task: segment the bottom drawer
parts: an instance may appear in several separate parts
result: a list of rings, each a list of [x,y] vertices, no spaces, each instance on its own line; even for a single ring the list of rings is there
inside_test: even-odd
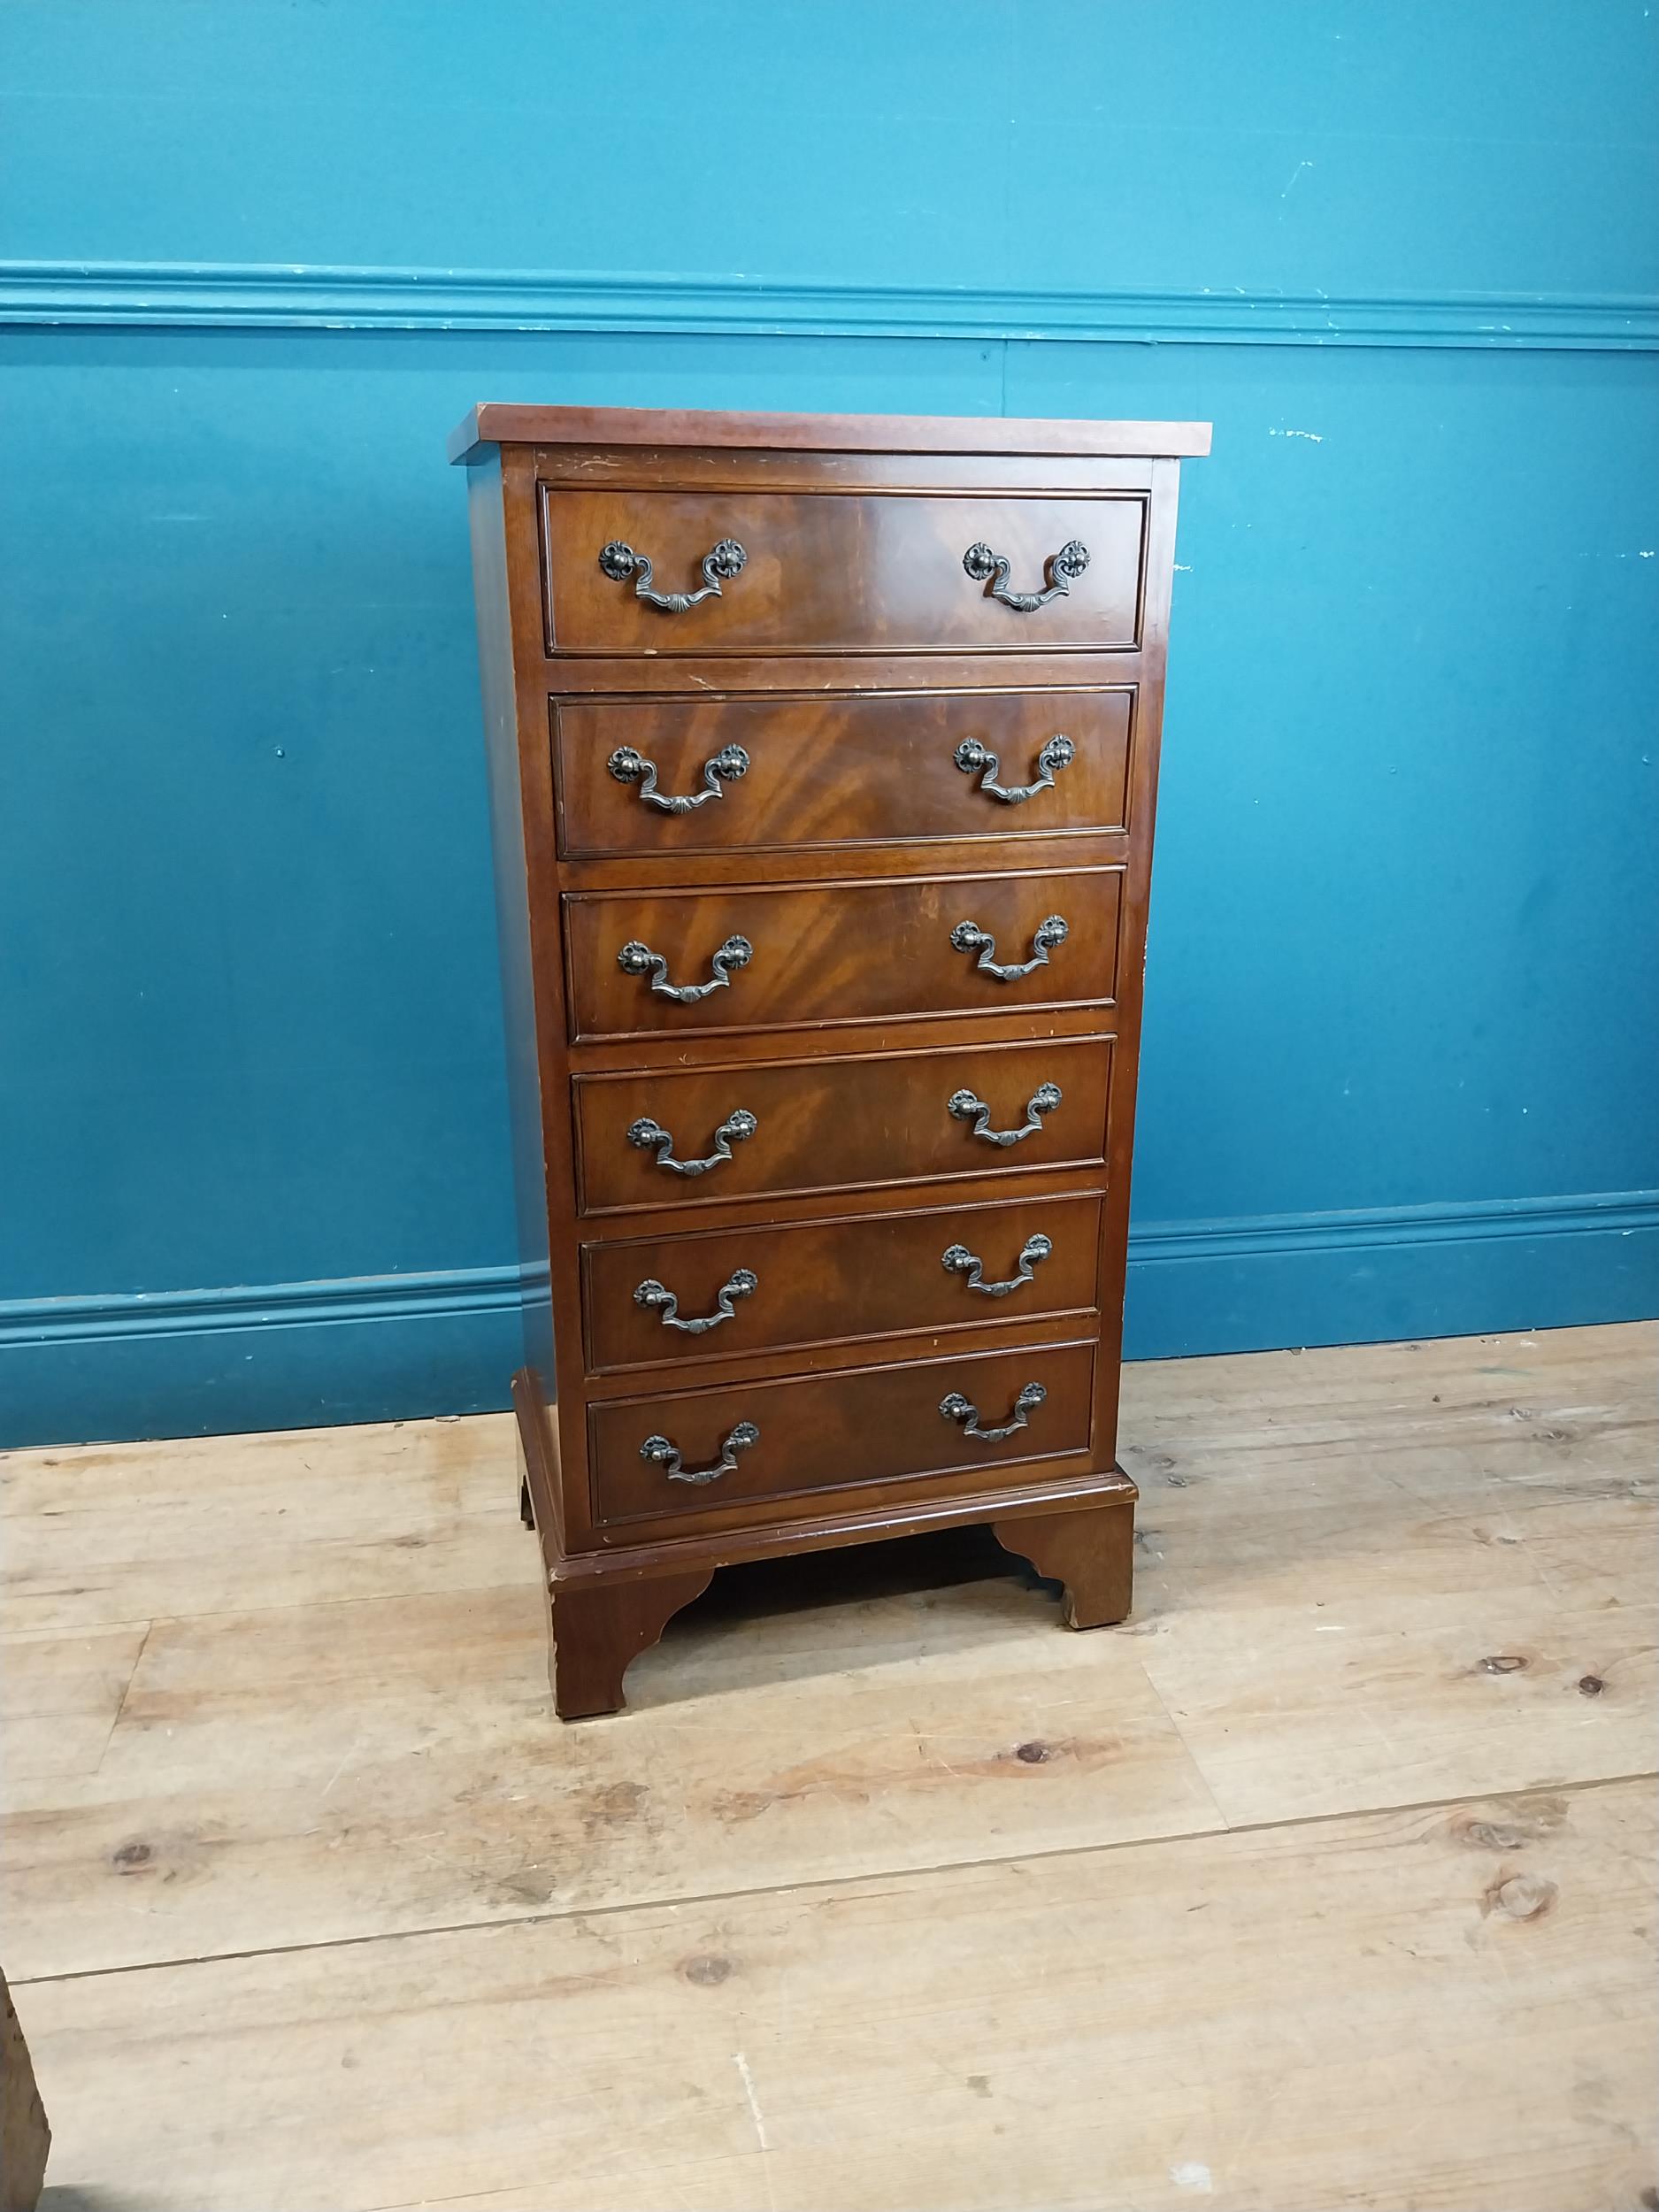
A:
[[[672,1394],[592,1406],[588,1409],[595,1516],[599,1525],[726,1509],[734,1502],[778,1500],[911,1479],[937,1480],[1090,1450],[1095,1344],[1090,1342]]]

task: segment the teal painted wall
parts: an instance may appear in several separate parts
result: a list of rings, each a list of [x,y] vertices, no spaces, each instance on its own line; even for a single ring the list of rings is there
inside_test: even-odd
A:
[[[1614,0],[1532,4],[891,4],[625,11],[503,0],[218,7],[165,0],[14,0],[0,12],[0,1442],[165,1433],[498,1405],[514,1342],[511,1198],[463,486],[442,465],[444,434],[473,400],[1213,419],[1215,457],[1186,471],[1150,962],[1129,1326],[1141,1356],[1624,1317],[1659,1305],[1659,746],[1654,727],[1659,641],[1659,24]]]

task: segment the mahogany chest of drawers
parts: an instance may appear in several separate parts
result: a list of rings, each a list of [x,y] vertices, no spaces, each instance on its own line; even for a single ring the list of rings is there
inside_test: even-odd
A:
[[[618,1709],[626,1665],[724,1563],[979,1520],[1064,1587],[1071,1626],[1104,1624],[1129,1609],[1134,1487],[1115,1463],[1122,1301],[1142,968],[1179,459],[1208,451],[1208,425],[724,415],[486,405],[451,442],[468,468],[527,1304],[526,1363],[514,1380],[526,1511],[546,1556],[556,1706],[568,1718]]]

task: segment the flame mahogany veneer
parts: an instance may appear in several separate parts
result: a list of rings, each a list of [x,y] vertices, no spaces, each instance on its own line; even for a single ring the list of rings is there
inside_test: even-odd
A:
[[[485,406],[451,442],[468,469],[526,1301],[525,1365],[514,1379],[525,1513],[546,1558],[554,1700],[566,1719],[618,1709],[626,1666],[725,1563],[978,1521],[1064,1586],[1071,1626],[1115,1622],[1129,1609],[1134,1487],[1115,1462],[1123,1286],[1142,971],[1179,460],[1208,452],[1207,425],[775,416]]]

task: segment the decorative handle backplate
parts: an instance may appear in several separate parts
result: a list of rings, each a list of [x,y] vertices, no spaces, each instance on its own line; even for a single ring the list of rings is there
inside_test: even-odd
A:
[[[679,1318],[677,1296],[653,1278],[641,1283],[633,1293],[634,1303],[645,1310],[657,1312],[664,1325],[690,1335],[700,1335],[734,1316],[734,1301],[749,1296],[757,1287],[757,1276],[746,1267],[734,1271],[718,1294],[716,1311],[696,1318]]]
[[[620,541],[608,542],[597,558],[604,574],[619,582],[634,578],[636,598],[665,613],[682,613],[711,596],[722,596],[722,580],[733,580],[745,567],[748,556],[741,545],[730,539],[719,541],[703,557],[701,565],[703,580],[701,588],[689,593],[661,593],[651,588],[653,567],[650,558]]]
[[[1016,1396],[1010,1420],[1002,1425],[981,1428],[978,1410],[967,1398],[957,1392],[948,1394],[940,1404],[941,1416],[961,1425],[964,1434],[988,1443],[1003,1440],[1028,1425],[1027,1416],[1045,1401],[1048,1394],[1045,1386],[1034,1381],[1024,1386]]]
[[[980,541],[970,547],[964,557],[963,567],[974,581],[987,585],[987,594],[1018,613],[1032,613],[1058,596],[1067,595],[1071,584],[1089,567],[1090,553],[1081,542],[1072,540],[1045,561],[1046,588],[1033,594],[1010,592],[1006,588],[1011,563]]]
[[[1004,787],[997,781],[1000,763],[997,755],[975,738],[964,739],[953,755],[956,766],[966,774],[982,771],[978,789],[1004,804],[1016,805],[1055,786],[1057,772],[1071,764],[1075,757],[1075,747],[1069,736],[1057,733],[1044,744],[1037,757],[1037,779],[1024,786]]]
[[[1051,1240],[1040,1233],[1026,1239],[1018,1256],[1018,1273],[1000,1282],[986,1282],[982,1274],[983,1262],[961,1244],[951,1245],[942,1255],[941,1263],[947,1271],[964,1276],[967,1287],[994,1298],[1001,1298],[1034,1279],[1034,1268],[1053,1251]]]
[[[968,1089],[957,1090],[947,1102],[947,1111],[956,1119],[973,1122],[972,1134],[1002,1148],[1018,1143],[1041,1127],[1041,1118],[1054,1110],[1062,1102],[1062,1090],[1054,1083],[1043,1083],[1027,1102],[1025,1121],[1020,1128],[998,1131],[989,1127],[992,1109]]]
[[[640,1448],[640,1457],[659,1464],[669,1480],[703,1487],[736,1470],[736,1454],[759,1442],[761,1433],[755,1424],[745,1420],[737,1424],[723,1440],[718,1462],[703,1469],[685,1469],[679,1448],[660,1433],[648,1437]],[[984,1432],[987,1436],[1006,1432]]]
[[[668,960],[636,940],[626,943],[618,953],[618,965],[626,973],[650,976],[650,991],[681,1004],[699,1002],[718,989],[730,986],[730,970],[744,968],[753,956],[752,944],[740,934],[729,937],[712,956],[713,979],[702,984],[677,986],[667,982]]]
[[[1060,915],[1049,915],[1039,926],[1033,935],[1032,956],[1023,963],[999,964],[995,960],[995,939],[970,919],[962,921],[951,931],[950,942],[956,950],[978,952],[976,968],[1004,982],[1019,979],[1048,963],[1049,951],[1064,944],[1069,934],[1069,926]]]
[[[758,1127],[757,1117],[746,1110],[735,1110],[715,1131],[713,1153],[704,1158],[682,1162],[672,1157],[673,1135],[651,1118],[642,1118],[633,1123],[626,1133],[628,1144],[641,1149],[657,1152],[657,1166],[681,1176],[698,1176],[733,1158],[731,1146],[752,1136]]]
[[[737,780],[746,774],[751,764],[745,749],[734,744],[726,746],[703,764],[703,788],[687,795],[664,795],[657,789],[658,770],[656,764],[630,746],[613,750],[606,764],[611,776],[620,783],[638,783],[637,796],[648,805],[672,815],[685,815],[711,800],[723,798],[722,780]]]

